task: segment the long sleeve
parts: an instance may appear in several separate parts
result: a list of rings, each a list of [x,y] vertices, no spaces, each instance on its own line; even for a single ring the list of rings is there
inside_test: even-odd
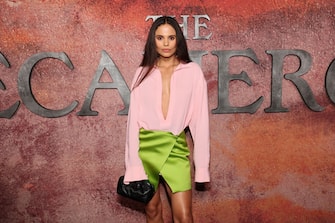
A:
[[[127,130],[126,136],[125,155],[125,160],[126,170],[124,179],[125,183],[138,180],[147,179],[147,176],[145,172],[143,167],[142,162],[138,154],[139,146],[139,126],[138,121],[139,101],[137,97],[137,93],[136,89],[132,91],[130,97],[130,105],[128,113]],[[135,76],[135,81],[139,74],[140,70],[137,70]],[[134,86],[134,80],[132,84]]]
[[[193,98],[193,111],[191,120],[189,125],[193,140],[194,144],[194,151],[195,177],[195,182],[209,182],[210,180],[209,168],[210,156],[210,150],[209,127],[208,100],[207,85],[206,81],[203,76],[202,71],[198,71],[201,73],[200,78],[195,85],[195,89]]]

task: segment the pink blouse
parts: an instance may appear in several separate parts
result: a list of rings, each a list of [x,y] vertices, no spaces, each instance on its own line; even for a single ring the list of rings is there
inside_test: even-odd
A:
[[[148,179],[138,154],[139,146],[139,129],[169,131],[178,136],[188,125],[191,132],[194,144],[193,157],[195,168],[195,182],[210,182],[209,165],[210,156],[209,145],[209,128],[208,105],[207,84],[202,71],[198,64],[191,62],[186,64],[180,63],[176,68],[171,78],[170,89],[170,98],[167,116],[164,118],[162,111],[162,83],[161,74],[158,68],[154,68],[152,72],[145,78],[141,84],[133,89],[130,96],[130,105],[128,115],[128,120],[125,151],[125,159],[126,169],[124,182],[129,182],[139,180]],[[132,85],[132,89],[143,68],[139,67],[136,71]]]

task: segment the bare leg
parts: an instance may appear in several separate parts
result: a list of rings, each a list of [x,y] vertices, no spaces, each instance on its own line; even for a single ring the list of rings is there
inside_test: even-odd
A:
[[[181,192],[172,193],[171,190],[168,185],[166,185],[166,189],[168,194],[170,198],[172,211],[174,223],[193,223],[192,206],[192,190]]]
[[[158,186],[156,193],[150,201],[146,206],[145,208],[146,216],[146,222],[149,223],[163,223],[162,208],[162,204],[160,196],[160,190]]]

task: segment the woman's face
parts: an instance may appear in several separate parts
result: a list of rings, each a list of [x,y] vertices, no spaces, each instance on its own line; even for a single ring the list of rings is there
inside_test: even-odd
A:
[[[170,25],[168,24],[164,24],[159,26],[155,32],[155,36],[156,50],[158,54],[162,57],[167,58],[169,58],[175,55],[176,51],[177,42],[176,37],[176,32],[174,28]]]

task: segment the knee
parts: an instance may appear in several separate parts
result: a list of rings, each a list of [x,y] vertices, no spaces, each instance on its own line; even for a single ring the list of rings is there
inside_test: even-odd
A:
[[[146,205],[145,210],[147,218],[152,219],[160,218],[161,216],[162,210],[162,206],[161,202],[150,202],[150,203]]]
[[[192,212],[190,211],[186,211],[184,212],[180,212],[174,215],[174,222],[177,223],[193,223],[193,219]]]

